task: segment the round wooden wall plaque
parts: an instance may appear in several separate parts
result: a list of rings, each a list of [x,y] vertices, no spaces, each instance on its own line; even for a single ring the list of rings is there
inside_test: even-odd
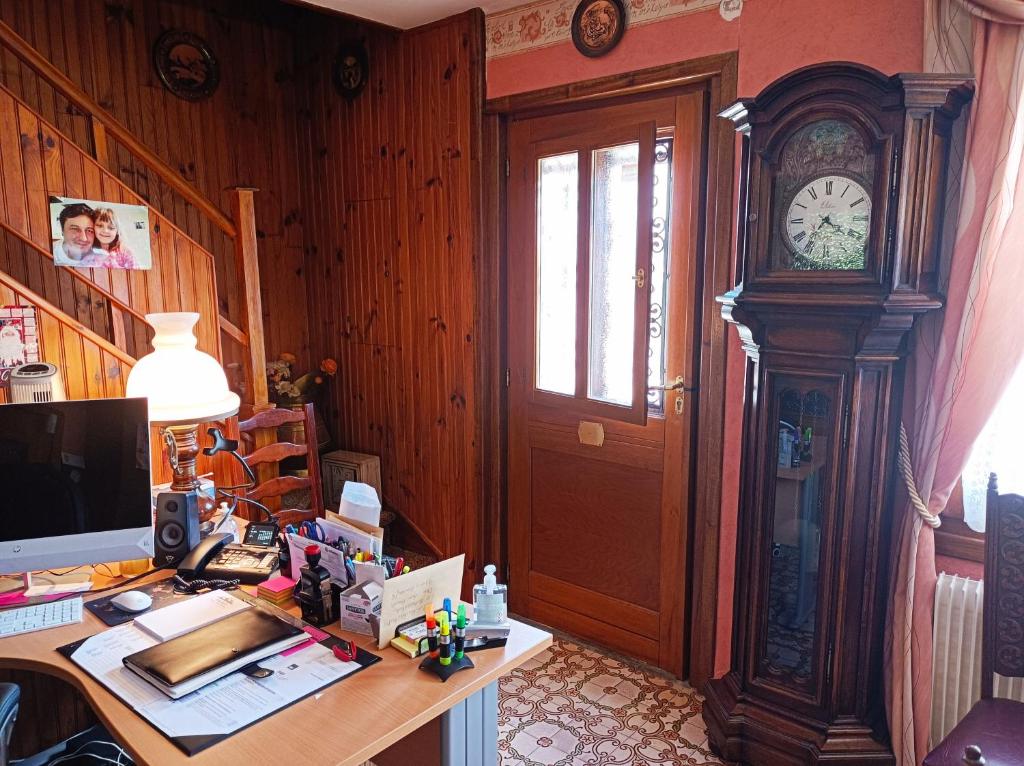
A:
[[[619,43],[625,30],[626,22],[626,14],[622,0],[582,0],[576,8],[571,25],[572,39],[577,49],[584,55],[590,57],[599,57],[609,52]]]

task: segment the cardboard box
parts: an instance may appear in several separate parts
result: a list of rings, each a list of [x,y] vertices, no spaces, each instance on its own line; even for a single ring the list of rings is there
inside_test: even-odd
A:
[[[379,629],[383,588],[379,583],[369,580],[344,590],[340,597],[340,627],[345,630],[366,635],[374,635]]]

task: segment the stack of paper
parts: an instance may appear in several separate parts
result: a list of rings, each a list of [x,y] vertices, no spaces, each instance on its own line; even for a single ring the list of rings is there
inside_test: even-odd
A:
[[[224,591],[211,591],[177,603],[152,611],[135,618],[135,624],[160,641],[166,641],[222,620],[232,615],[250,608],[249,604]]]

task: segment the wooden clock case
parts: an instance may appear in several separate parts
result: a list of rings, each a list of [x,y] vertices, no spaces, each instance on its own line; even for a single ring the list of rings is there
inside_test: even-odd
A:
[[[742,283],[721,298],[723,317],[737,327],[747,358],[733,644],[730,672],[708,683],[704,714],[713,751],[729,760],[753,764],[893,764],[885,723],[882,671],[885,614],[889,602],[893,487],[902,390],[902,364],[916,318],[941,307],[938,272],[948,173],[960,173],[949,162],[952,125],[973,93],[972,81],[962,76],[902,74],[889,77],[865,66],[832,62],[801,69],[771,84],[757,98],[740,100],[720,114],[734,122],[743,142],[738,239],[742,266]],[[801,128],[820,120],[836,120],[853,127],[873,161],[872,206],[862,270],[783,269],[774,255],[781,200],[773,199],[773,183],[786,142]],[[788,417],[801,432],[813,431],[813,445],[801,466],[778,463]]]

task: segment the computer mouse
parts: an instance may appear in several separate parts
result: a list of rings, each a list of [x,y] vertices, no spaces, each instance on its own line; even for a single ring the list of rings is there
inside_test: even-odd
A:
[[[121,611],[128,613],[138,613],[147,610],[152,604],[152,598],[147,594],[140,591],[126,591],[112,598],[110,602],[114,607]]]

